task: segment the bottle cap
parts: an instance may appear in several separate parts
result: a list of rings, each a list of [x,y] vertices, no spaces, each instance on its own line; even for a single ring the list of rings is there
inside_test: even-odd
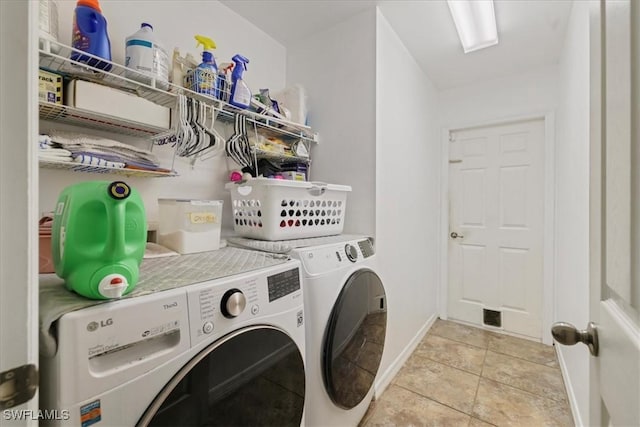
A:
[[[84,6],[89,7],[94,9],[100,13],[102,12],[100,7],[99,0],[78,0],[77,3],[78,6]]]
[[[141,26],[141,28],[148,27],[152,30],[153,30],[153,28],[151,24],[147,23],[142,23]]]

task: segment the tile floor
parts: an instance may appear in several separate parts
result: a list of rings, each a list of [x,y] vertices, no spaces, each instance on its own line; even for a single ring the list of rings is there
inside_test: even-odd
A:
[[[574,426],[561,374],[553,347],[452,322],[438,319],[395,378],[379,399],[373,402],[361,422],[360,427],[385,426],[467,426],[473,427],[490,426]]]

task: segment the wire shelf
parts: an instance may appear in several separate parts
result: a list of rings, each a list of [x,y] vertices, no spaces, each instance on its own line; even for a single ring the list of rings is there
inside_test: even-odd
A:
[[[39,51],[39,66],[44,69],[71,77],[79,77],[83,79],[100,83],[135,93],[139,96],[160,105],[171,108],[175,106],[176,98],[175,94],[162,89],[156,86],[161,84],[170,89],[172,85],[151,80],[149,85],[130,79],[131,75],[137,74],[136,72],[123,66],[104,59],[53,41],[45,39],[41,39],[43,47]],[[73,53],[78,53],[87,58],[92,62],[103,65],[104,69],[109,67],[109,71],[77,61],[70,59]],[[148,78],[147,76],[140,74],[141,79]]]
[[[41,120],[46,120],[60,122],[73,125],[96,129],[109,131],[121,134],[138,137],[148,137],[167,131],[167,129],[148,125],[102,114],[98,114],[68,106],[41,101],[39,104],[39,116]]]
[[[257,149],[255,149],[255,154],[258,158],[262,159],[262,158],[275,161],[282,163],[292,163],[294,162],[307,164],[311,163],[310,158],[306,157],[287,155],[268,151]]]
[[[87,165],[71,162],[59,162],[40,159],[39,162],[40,167],[50,169],[70,170],[77,172],[97,173],[102,174],[112,174],[130,177],[143,177],[147,178],[156,177],[174,177],[179,175],[174,171],[170,172],[154,171],[141,170],[122,168],[115,168]]]
[[[39,67],[72,78],[79,78],[104,84],[123,90],[129,91],[157,104],[171,108],[176,106],[177,94],[181,93],[191,98],[213,105],[218,113],[218,117],[226,122],[233,121],[234,114],[242,114],[248,118],[249,123],[253,123],[265,132],[275,136],[282,136],[289,139],[303,139],[310,142],[318,143],[318,135],[307,126],[248,110],[240,109],[224,102],[171,83],[159,82],[135,71],[118,64],[59,43],[54,41],[42,38],[41,43],[42,47],[39,51]],[[106,68],[110,71],[70,59],[73,53],[77,53]],[[150,84],[145,84],[129,78],[137,73],[142,80],[147,80]],[[103,117],[103,121],[112,123],[111,117]],[[96,115],[98,121],[94,121],[95,126],[101,118]],[[124,127],[130,127],[127,122]],[[109,130],[113,130],[106,124]]]

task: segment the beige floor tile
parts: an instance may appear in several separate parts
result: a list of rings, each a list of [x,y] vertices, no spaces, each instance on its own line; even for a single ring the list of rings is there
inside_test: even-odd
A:
[[[552,367],[559,367],[553,346],[548,345],[506,335],[494,334],[490,337],[488,349],[495,352],[521,358],[532,362],[541,364]]]
[[[494,334],[482,329],[461,324],[455,322],[438,319],[434,324],[429,331],[430,334],[437,335],[441,337],[487,349],[490,338]]]
[[[499,426],[535,427],[554,426],[573,426],[573,421],[568,406],[564,403],[542,397],[502,384],[483,378],[481,378],[472,416]]]
[[[546,366],[530,362],[522,359],[488,351],[485,360],[482,377],[486,378],[524,390],[534,394],[552,399],[558,401],[565,402],[566,394],[562,377],[559,369]]]
[[[396,378],[395,384],[465,413],[471,414],[480,376],[475,375],[419,356],[413,356],[406,363]]]
[[[376,406],[379,400],[372,400],[366,412],[361,420],[358,425],[361,427],[365,426],[375,411]]]
[[[415,355],[428,358],[452,367],[460,369],[476,374],[480,374],[486,351],[480,348],[444,338],[435,335],[427,334],[414,353]]]
[[[472,417],[470,423],[469,422],[469,427],[492,427],[495,425],[493,424],[487,423],[481,420]]]
[[[394,385],[390,385],[375,406],[372,416],[366,421],[365,426],[425,426],[449,426],[454,427],[467,426],[470,420],[469,416],[419,395]]]

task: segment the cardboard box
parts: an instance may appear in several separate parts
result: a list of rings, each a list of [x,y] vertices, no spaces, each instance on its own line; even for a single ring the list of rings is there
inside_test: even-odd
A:
[[[133,94],[106,86],[81,80],[71,80],[66,87],[65,104],[83,110],[136,122],[147,125],[166,129],[170,128],[170,109],[159,105]]]
[[[39,101],[57,104],[62,104],[63,101],[62,96],[63,78],[61,75],[40,69],[39,72]]]

